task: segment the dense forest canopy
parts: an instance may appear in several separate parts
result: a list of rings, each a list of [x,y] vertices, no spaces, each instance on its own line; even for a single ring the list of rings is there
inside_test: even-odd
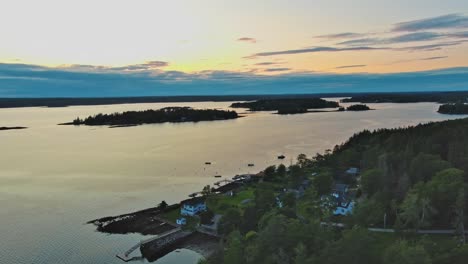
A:
[[[195,109],[188,107],[169,107],[156,110],[134,111],[129,111],[121,113],[105,114],[99,114],[82,119],[78,118],[72,122],[66,124],[79,125],[87,125],[91,126],[98,125],[109,125],[113,126],[120,125],[131,125],[155,123],[174,122],[195,122],[202,121],[221,120],[239,118],[238,114],[234,111],[228,111],[212,109]]]
[[[451,103],[449,104],[444,104],[439,106],[438,112],[444,114],[456,114],[454,115],[460,114],[458,115],[464,114],[468,114],[468,104],[462,103]]]
[[[309,109],[335,108],[339,107],[339,103],[333,101],[329,101],[319,98],[289,98],[285,99],[279,99],[259,100],[251,102],[241,102],[233,103],[230,107],[237,108],[247,108],[251,111],[268,111],[291,112],[305,112]]]
[[[223,246],[219,252],[200,263],[281,263],[302,264],[325,263],[356,263],[408,264],[412,263],[435,264],[463,264],[468,260],[468,247],[465,243],[465,227],[468,223],[466,215],[468,202],[467,198],[468,144],[468,119],[454,120],[393,129],[382,129],[357,133],[344,143],[311,158],[302,154],[298,156],[297,163],[288,167],[281,165],[268,167],[263,172],[263,181],[255,185],[254,197],[248,205],[224,207],[218,230],[224,237]],[[356,205],[351,214],[343,216],[332,215],[334,204],[326,202],[334,183],[347,183]],[[452,229],[456,232],[449,235],[430,234],[425,236],[417,233],[421,230],[440,230]],[[351,167],[357,167],[361,172],[359,176],[352,176],[344,172]],[[298,196],[297,192],[306,181],[311,181],[311,186]],[[367,228],[385,228],[394,233],[376,232]],[[282,200],[282,206],[278,206],[278,199]]]
[[[366,111],[371,109],[366,105],[364,104],[354,104],[356,105],[352,105],[346,108],[347,111]]]

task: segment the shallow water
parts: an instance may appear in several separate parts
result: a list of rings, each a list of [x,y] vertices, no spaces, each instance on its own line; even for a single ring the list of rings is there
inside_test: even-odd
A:
[[[216,181],[214,175],[232,176],[239,173],[256,172],[271,164],[278,164],[277,155],[282,154],[287,156],[283,162],[289,164],[300,152],[310,156],[341,143],[354,133],[366,129],[404,126],[456,117],[436,114],[437,105],[430,103],[404,104],[369,104],[374,111],[350,112],[312,113],[295,115],[277,115],[269,113],[251,113],[242,118],[232,120],[194,123],[158,124],[122,128],[58,126],[56,124],[101,112],[108,113],[130,110],[141,110],[171,106],[190,106],[198,108],[227,108],[231,102],[200,102],[196,103],[163,103],[96,106],[77,106],[61,108],[28,108],[0,109],[0,126],[29,126],[24,130],[0,131],[0,222],[0,263],[123,263],[114,256],[128,249],[143,237],[139,235],[106,235],[95,232],[92,226],[84,225],[86,221],[103,216],[120,214],[156,205],[163,199],[170,203],[186,198],[188,194]],[[172,253],[156,263],[195,263],[201,255],[184,249],[179,253]],[[254,163],[256,167],[248,167],[247,163]],[[211,161],[213,165],[205,165],[205,161]]]

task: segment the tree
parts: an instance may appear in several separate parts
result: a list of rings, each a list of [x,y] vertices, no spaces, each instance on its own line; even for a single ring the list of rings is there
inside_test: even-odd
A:
[[[361,180],[362,190],[370,196],[371,196],[378,191],[381,190],[384,182],[383,180],[383,176],[382,172],[378,169],[370,169],[372,170],[367,170],[361,174]]]
[[[207,196],[211,194],[212,189],[211,189],[210,185],[207,185],[203,187],[202,194],[203,196]]]
[[[453,222],[453,207],[455,206],[457,198],[460,188],[464,188],[464,171],[454,168],[450,168],[441,171],[436,174],[431,181],[426,184],[427,197],[430,197],[432,205],[436,209],[438,213],[435,217],[436,223],[443,225],[447,225],[451,222]]]
[[[333,182],[333,178],[330,172],[326,171],[322,171],[324,172],[321,172],[313,178],[313,185],[317,191],[318,195],[322,195],[329,194],[331,191]]]
[[[256,208],[253,206],[249,206],[247,207],[246,207],[242,216],[242,220],[241,231],[242,233],[246,233],[253,230],[257,230],[258,215],[257,212]]]
[[[303,176],[303,172],[300,166],[298,165],[291,165],[293,166],[289,166],[289,176],[290,185],[293,187],[295,187],[300,184],[301,181]]]
[[[163,209],[167,208],[168,205],[167,202],[164,200],[160,202],[158,206],[158,209],[165,210]]]
[[[255,205],[258,212],[265,212],[272,208],[275,202],[275,195],[271,187],[263,184],[259,184],[261,185],[258,185],[254,192],[255,198]]]
[[[227,249],[225,253],[224,259],[224,263],[227,264],[234,264],[245,263],[244,256],[243,244],[243,240],[241,234],[237,231],[235,231],[230,234],[228,238]]]
[[[199,215],[200,219],[200,223],[205,225],[209,225],[212,224],[212,220],[214,216],[214,215],[213,211],[209,210],[208,210],[201,212]]]
[[[294,250],[295,252],[294,264],[303,264],[308,263],[307,250],[304,244],[303,243],[299,243]]]
[[[412,227],[418,230],[422,227],[426,227],[431,225],[431,218],[437,211],[432,207],[430,199],[428,197],[421,194],[424,190],[424,184],[417,184],[412,190],[410,190],[400,207],[401,211],[400,215],[399,215],[404,222],[404,225],[408,227]]]
[[[386,249],[383,255],[383,263],[386,264],[431,264],[431,259],[429,255],[426,251],[423,246],[419,245],[410,245],[407,241],[403,240],[402,241],[398,241]]]
[[[450,163],[441,159],[439,155],[435,155],[423,153],[419,153],[416,157],[413,158],[410,164],[409,171],[410,178],[412,183],[414,184],[420,181],[427,181],[431,179],[436,173],[442,170],[450,167]]]
[[[286,176],[286,166],[283,164],[281,164],[277,166],[276,173],[278,176],[279,177],[282,179]]]
[[[454,208],[455,218],[454,222],[454,226],[456,229],[457,233],[460,237],[461,242],[464,244],[466,243],[466,238],[464,225],[465,219],[465,215],[464,210],[466,205],[466,201],[465,188],[461,187],[458,192]]]
[[[383,222],[383,218],[385,213],[385,209],[382,203],[372,197],[370,198],[361,200],[356,206],[353,210],[353,214],[351,216],[354,221],[354,223],[363,226],[374,226]]]
[[[342,238],[332,243],[325,249],[320,257],[321,261],[318,263],[340,264],[344,263],[351,264],[374,263],[378,262],[376,258],[373,254],[374,251],[372,250],[375,245],[375,240],[367,230],[356,226],[353,229],[344,231]]]
[[[218,226],[218,233],[223,235],[227,235],[238,228],[240,226],[241,222],[242,221],[240,212],[237,209],[233,208],[229,208],[219,221]]]
[[[264,180],[267,181],[272,181],[274,178],[276,170],[276,166],[273,165],[268,167],[264,170]]]

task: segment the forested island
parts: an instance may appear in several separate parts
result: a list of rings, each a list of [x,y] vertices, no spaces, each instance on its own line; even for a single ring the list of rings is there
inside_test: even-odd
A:
[[[439,106],[438,112],[442,114],[459,115],[463,115],[468,114],[468,104],[462,103],[452,103],[448,104],[444,104]]]
[[[129,111],[120,113],[106,114],[102,114],[102,113],[82,119],[77,118],[71,122],[61,124],[64,125],[80,125],[97,126],[101,125],[118,126],[128,126],[146,124],[172,122],[191,122],[208,121],[234,119],[240,116],[234,111],[228,111],[213,109],[195,109],[188,107],[167,107],[156,110],[134,111]]]
[[[346,108],[347,111],[364,111],[371,110],[367,105],[363,104],[354,104],[356,105],[352,105]]]
[[[277,111],[278,114],[286,114],[307,113],[311,109],[337,108],[339,107],[339,103],[333,101],[329,101],[319,98],[286,98],[282,99],[267,99],[259,100],[251,102],[239,102],[231,104],[231,108],[247,108],[251,111]]]
[[[349,98],[342,99],[342,102],[350,102],[373,103],[411,103],[424,102],[447,103],[453,103],[462,101],[466,101],[468,98],[468,92],[464,91],[458,91],[454,92],[425,92],[403,93],[380,93],[362,94],[354,95]]]

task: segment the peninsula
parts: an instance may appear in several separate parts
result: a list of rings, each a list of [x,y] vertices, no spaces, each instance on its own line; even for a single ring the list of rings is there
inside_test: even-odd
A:
[[[298,155],[296,164],[271,166],[256,174],[240,175],[214,183],[219,188],[204,187],[202,191],[192,194],[193,198],[172,205],[162,202],[156,207],[129,214],[92,220],[88,222],[94,224],[100,232],[126,234],[124,233],[160,234],[131,248],[140,250],[144,258],[154,260],[178,248],[191,248],[204,255],[203,264],[225,263],[311,263],[316,260],[321,263],[340,263],[344,260],[358,258],[354,263],[417,263],[413,261],[399,262],[386,262],[388,256],[395,255],[397,259],[404,259],[407,253],[428,261],[418,263],[465,263],[468,250],[466,243],[466,176],[468,155],[466,151],[468,119],[459,119],[394,129],[365,130],[352,136],[344,143],[324,153],[310,158],[303,154]],[[287,260],[283,262],[274,262],[279,259]],[[124,260],[129,255],[120,255]]]
[[[176,123],[181,122],[189,122],[208,121],[234,119],[240,116],[234,111],[228,111],[213,109],[195,109],[188,107],[167,107],[156,110],[134,111],[129,111],[120,113],[106,114],[102,114],[102,113],[82,119],[78,117],[74,120],[72,122],[59,124],[62,125],[84,125],[93,126],[108,125],[113,127],[120,126],[131,126],[145,124],[159,123],[172,122]]]

